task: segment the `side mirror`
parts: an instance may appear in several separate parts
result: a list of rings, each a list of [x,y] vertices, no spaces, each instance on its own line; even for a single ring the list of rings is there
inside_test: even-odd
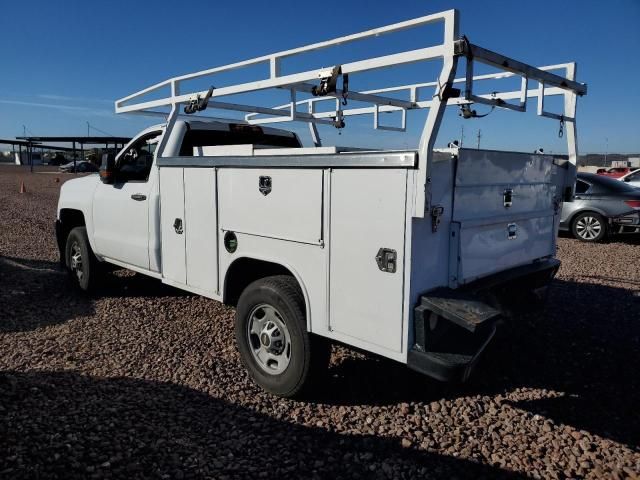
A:
[[[111,153],[106,153],[102,155],[102,161],[99,174],[102,182],[106,184],[110,184],[115,182],[115,154]]]

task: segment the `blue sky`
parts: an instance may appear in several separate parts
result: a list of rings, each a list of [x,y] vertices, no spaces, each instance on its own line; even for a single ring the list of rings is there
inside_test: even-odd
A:
[[[637,85],[640,74],[640,0],[598,0],[480,1],[335,1],[311,2],[246,0],[239,2],[186,1],[182,2],[159,0],[144,2],[113,0],[108,2],[23,0],[3,2],[0,31],[0,139],[23,134],[23,124],[32,135],[85,135],[88,122],[100,130],[117,135],[132,135],[155,120],[146,118],[115,116],[112,101],[168,77],[319,41],[447,9],[458,8],[461,15],[460,30],[475,43],[534,65],[578,61],[578,80],[588,83],[589,93],[577,104],[580,153],[601,152],[612,152],[640,152],[640,90]],[[563,141],[557,138],[558,122],[535,117],[533,104],[526,114],[498,111],[483,119],[462,121],[453,109],[446,115],[438,144],[460,136],[460,127],[464,126],[465,144],[475,145],[477,130],[482,129],[482,147],[527,150],[542,146],[548,151],[564,151]],[[412,123],[405,135],[371,130],[371,119],[351,121],[340,136],[329,126],[320,131],[330,142],[368,146],[415,146],[424,119],[421,112],[411,117]],[[352,60],[370,52],[375,54],[426,46],[439,32],[422,30],[374,42],[370,45],[355,46],[327,53]],[[436,66],[408,68],[396,83],[435,80]],[[314,67],[326,57],[309,57],[288,68]],[[366,81],[351,78],[351,89],[375,86],[375,78]],[[242,78],[223,79],[228,82]]]

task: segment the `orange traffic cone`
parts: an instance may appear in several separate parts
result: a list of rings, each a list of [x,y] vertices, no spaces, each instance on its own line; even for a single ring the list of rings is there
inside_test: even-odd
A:
[[[24,182],[25,181],[22,181],[20,187],[19,193],[26,193],[26,188]]]

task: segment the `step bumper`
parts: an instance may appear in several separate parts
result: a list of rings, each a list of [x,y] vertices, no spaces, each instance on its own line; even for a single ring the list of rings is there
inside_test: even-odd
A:
[[[497,327],[503,318],[510,315],[509,309],[501,307],[500,297],[505,297],[504,305],[518,293],[525,292],[534,292],[550,283],[558,269],[560,263],[553,258],[545,261],[509,270],[458,289],[441,288],[425,293],[414,310],[414,345],[408,352],[407,365],[411,368],[438,380],[450,382],[462,382],[468,379],[482,354],[495,335]]]

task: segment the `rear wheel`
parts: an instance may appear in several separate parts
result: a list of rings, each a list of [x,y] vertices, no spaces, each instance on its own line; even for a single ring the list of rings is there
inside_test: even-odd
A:
[[[66,265],[72,279],[81,290],[90,291],[96,286],[99,276],[99,263],[92,251],[87,235],[85,227],[76,227],[71,230],[67,238],[65,255]]]
[[[329,357],[329,346],[325,339],[311,335],[307,330],[304,299],[296,280],[291,276],[281,275],[263,278],[252,283],[243,292],[239,299],[236,311],[235,332],[236,340],[242,361],[254,381],[266,391],[284,397],[298,396],[307,387],[312,374],[327,368]]]
[[[607,236],[607,225],[604,217],[598,213],[592,212],[584,212],[577,215],[573,222],[572,229],[573,235],[579,240],[587,242],[596,242],[601,241]]]

